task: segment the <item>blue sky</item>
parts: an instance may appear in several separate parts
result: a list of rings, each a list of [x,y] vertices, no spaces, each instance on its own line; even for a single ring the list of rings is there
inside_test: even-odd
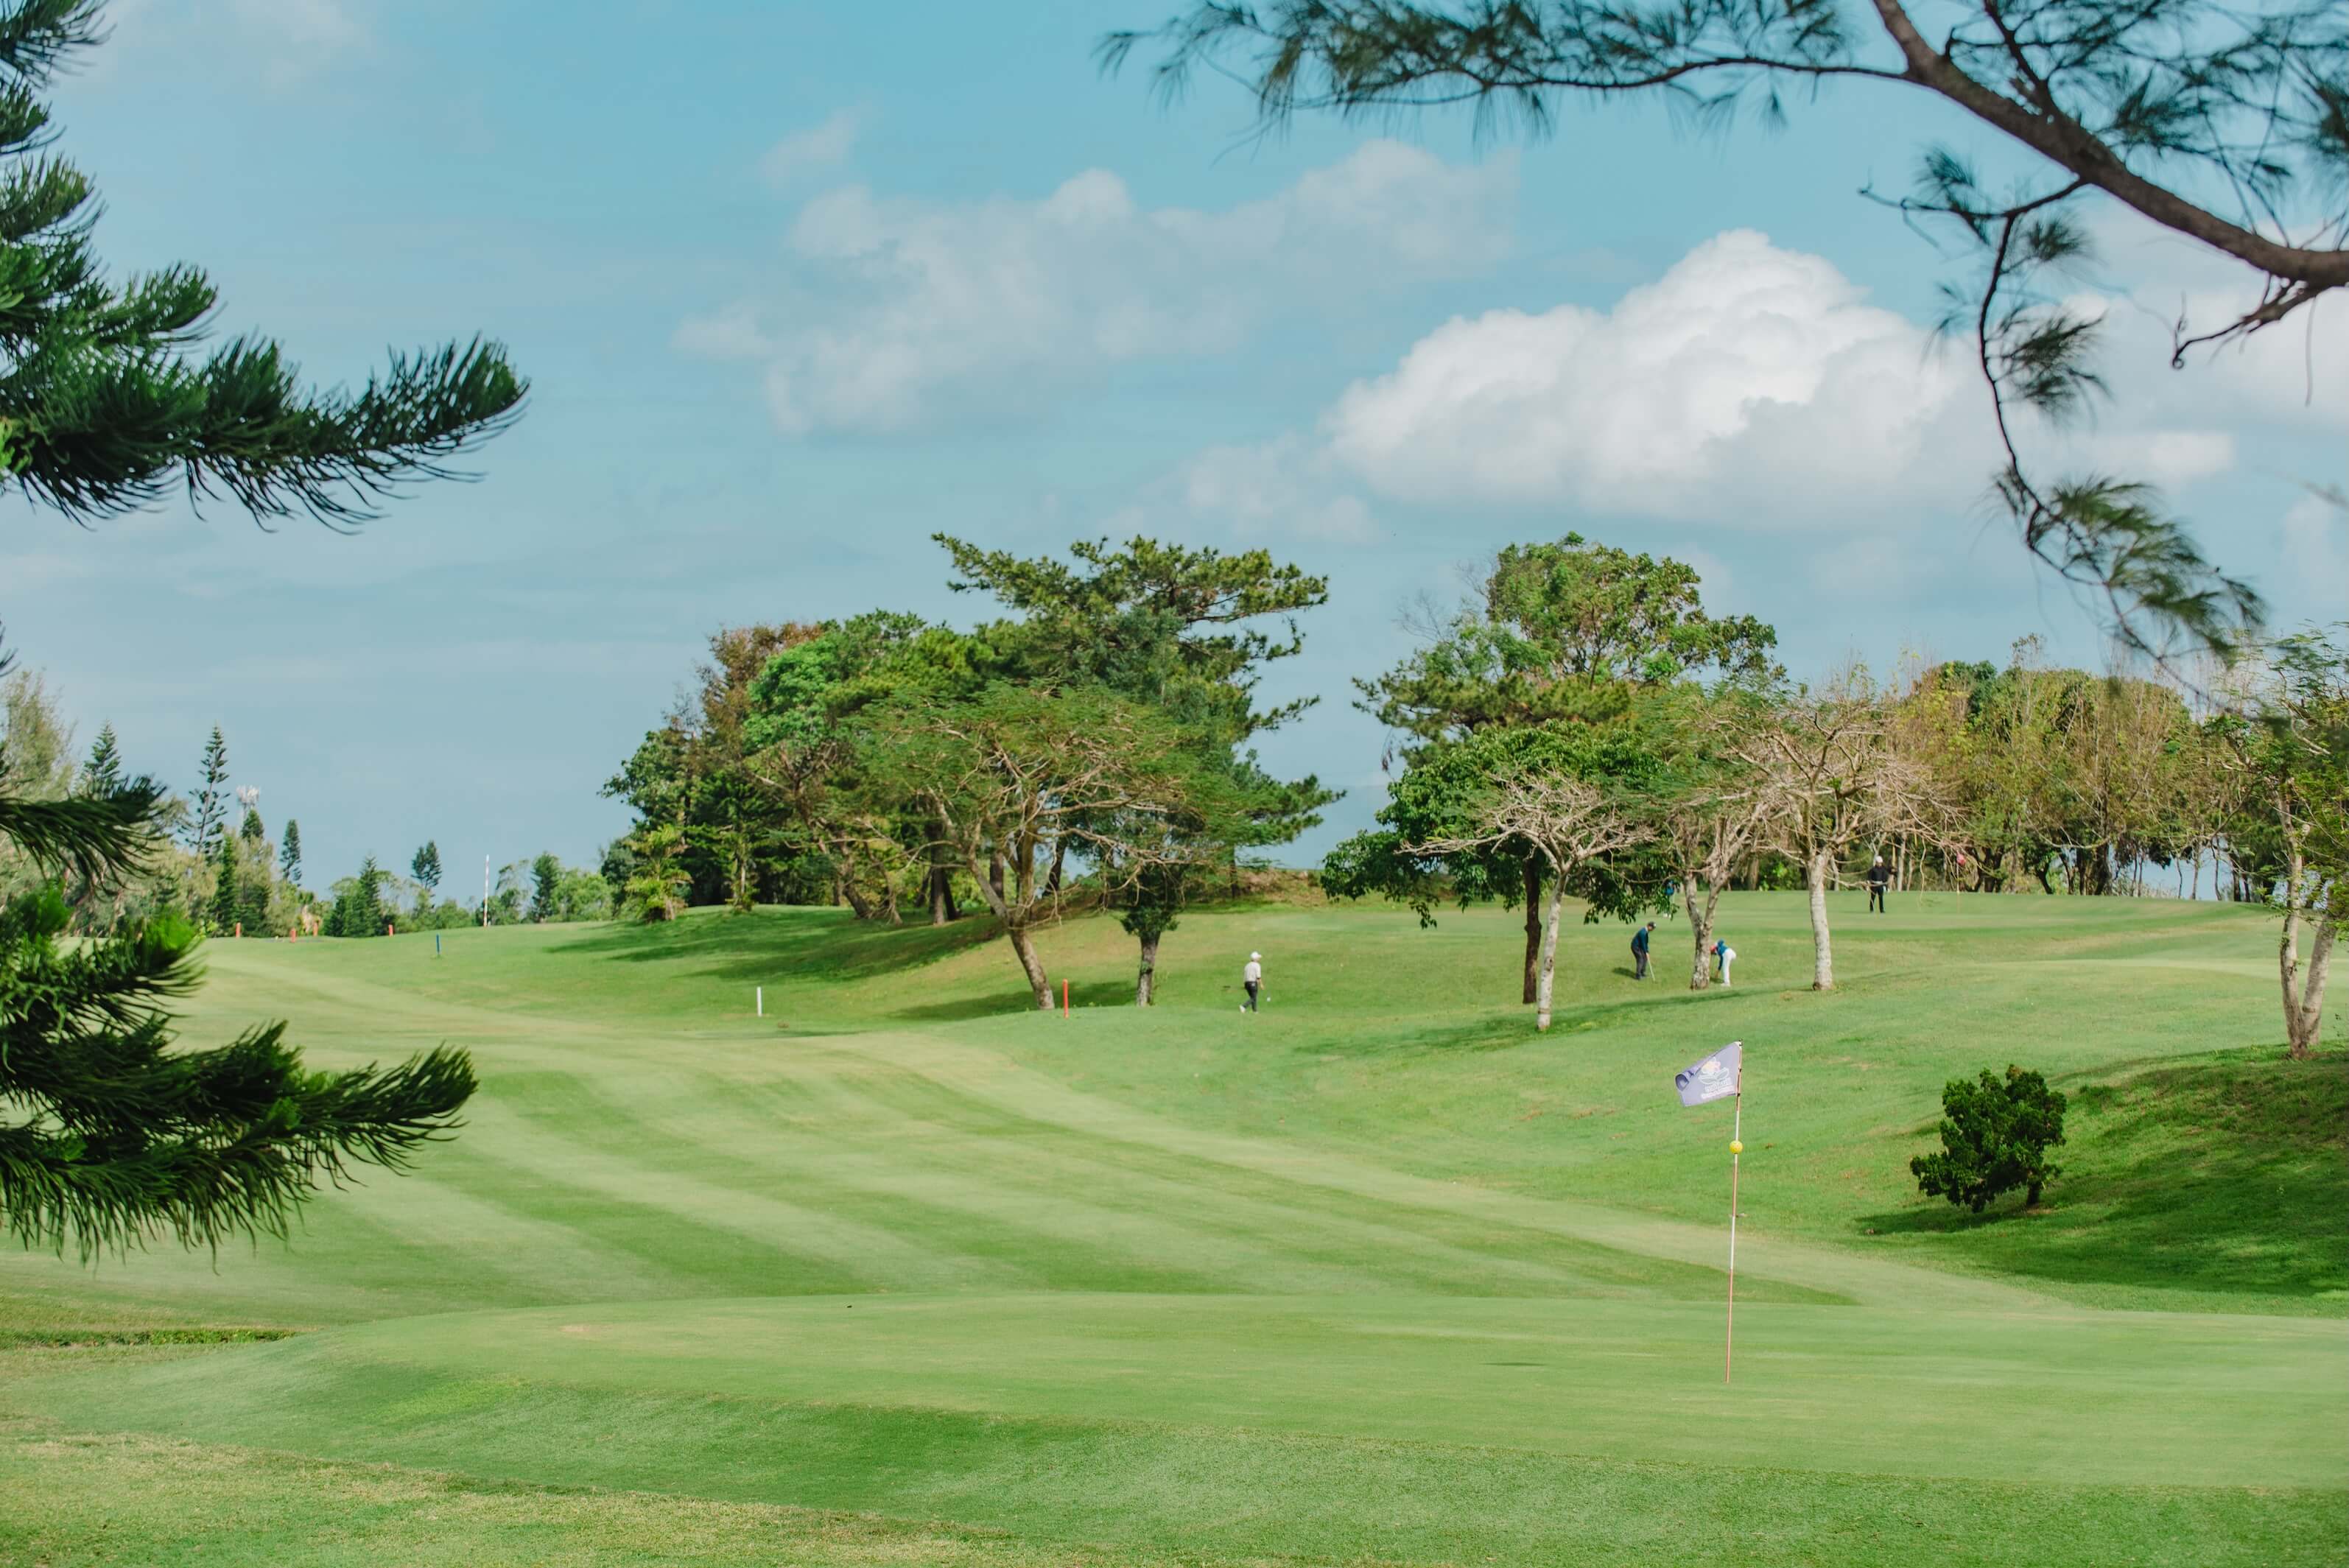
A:
[[[1352,791],[1300,860],[1376,809],[1381,734],[1348,706],[1348,680],[1393,662],[1413,596],[1456,597],[1460,565],[1512,540],[1583,533],[1697,562],[1713,603],[1773,621],[1797,675],[1910,654],[1995,658],[2027,632],[2072,660],[2101,661],[2095,619],[2032,570],[1979,502],[1991,467],[1980,390],[1926,341],[1945,264],[1859,187],[1899,187],[1923,139],[1999,150],[1928,104],[1853,90],[1797,109],[1790,129],[1692,139],[1651,108],[1568,109],[1550,140],[1476,139],[1457,115],[1369,129],[1309,120],[1276,141],[1250,141],[1245,97],[1218,85],[1162,109],[1136,75],[1102,81],[1089,55],[1102,27],[1156,22],[1165,4],[460,5],[428,0],[125,0],[112,42],[56,93],[64,146],[104,192],[101,251],[122,268],[199,261],[222,289],[222,327],[275,334],[319,381],[356,380],[397,347],[482,331],[505,340],[536,385],[526,420],[481,456],[481,483],[422,489],[356,539],[177,506],[86,531],[14,503],[0,537],[0,614],[26,665],[46,670],[87,736],[110,719],[133,763],[185,785],[214,722],[272,826],[299,817],[314,883],[437,839],[459,892],[481,856],[588,859],[626,820],[595,789],[668,702],[714,626],[895,606],[957,616],[932,531],[1039,553],[1105,532],[1268,548],[1330,577],[1333,598],[1268,691],[1326,696],[1266,756]],[[2241,296],[2246,280],[2121,215],[2105,214],[2095,291],[2112,305],[2115,401],[2074,458],[2164,477],[2216,554],[2260,583],[2284,623],[2349,614],[2349,538],[2299,481],[2349,480],[2349,308],[2184,376],[2167,370],[2167,316]]]

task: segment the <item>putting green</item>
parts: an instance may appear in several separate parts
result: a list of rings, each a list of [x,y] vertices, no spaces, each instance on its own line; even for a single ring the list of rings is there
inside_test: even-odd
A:
[[[2069,1313],[2005,1315],[1752,1304],[1740,1315],[1735,1383],[1723,1385],[1721,1307],[1593,1299],[1558,1301],[1054,1295],[652,1303],[399,1320],[151,1368],[126,1378],[94,1408],[135,1410],[148,1430],[273,1446],[290,1430],[314,1427],[331,1450],[367,1458],[372,1442],[413,1443],[486,1389],[687,1396],[787,1406],[853,1406],[1024,1418],[1063,1418],[1534,1450],[1556,1455],[1899,1475],[2131,1485],[2193,1478],[2205,1486],[2349,1486],[2349,1458],[2337,1444],[2349,1339],[2335,1325],[2292,1319]],[[379,1404],[357,1393],[404,1379],[463,1397],[417,1392]],[[346,1422],[374,1436],[336,1444],[330,1433]]]

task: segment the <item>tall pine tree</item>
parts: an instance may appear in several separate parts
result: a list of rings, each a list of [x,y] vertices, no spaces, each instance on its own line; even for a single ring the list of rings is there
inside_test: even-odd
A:
[[[238,877],[238,840],[224,834],[220,838],[212,856],[215,876],[215,888],[210,905],[210,924],[213,935],[229,935],[235,930],[239,918]]]
[[[384,935],[387,917],[381,901],[383,873],[372,855],[364,858],[359,872],[343,888],[328,915],[326,934],[341,937],[364,937]]]
[[[429,841],[415,854],[411,861],[411,876],[420,888],[419,909],[429,909],[444,873],[436,841]]]
[[[533,887],[529,911],[530,919],[543,923],[554,918],[558,912],[562,868],[559,859],[551,852],[542,852],[532,862]]]
[[[210,858],[216,851],[226,824],[228,765],[221,727],[214,726],[201,758],[199,784],[193,797],[193,810],[187,824],[188,846],[198,857]]]
[[[279,853],[279,867],[282,877],[290,885],[298,886],[302,855],[300,835],[296,820],[289,818],[285,824]]]

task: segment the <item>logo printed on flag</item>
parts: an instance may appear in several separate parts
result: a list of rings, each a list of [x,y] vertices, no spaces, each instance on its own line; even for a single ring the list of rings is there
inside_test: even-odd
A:
[[[1742,1042],[1732,1042],[1721,1050],[1676,1074],[1674,1083],[1683,1107],[1697,1107],[1737,1093],[1742,1065]]]

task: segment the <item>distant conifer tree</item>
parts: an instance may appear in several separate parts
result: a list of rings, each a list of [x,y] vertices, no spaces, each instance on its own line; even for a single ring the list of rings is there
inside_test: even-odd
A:
[[[194,809],[188,824],[189,848],[200,857],[211,857],[215,851],[226,824],[228,766],[223,738],[220,727],[214,726],[201,758],[199,785],[193,798]]]
[[[116,733],[109,723],[102,725],[82,769],[79,783],[80,791],[87,795],[110,795],[119,791],[125,781]]]

